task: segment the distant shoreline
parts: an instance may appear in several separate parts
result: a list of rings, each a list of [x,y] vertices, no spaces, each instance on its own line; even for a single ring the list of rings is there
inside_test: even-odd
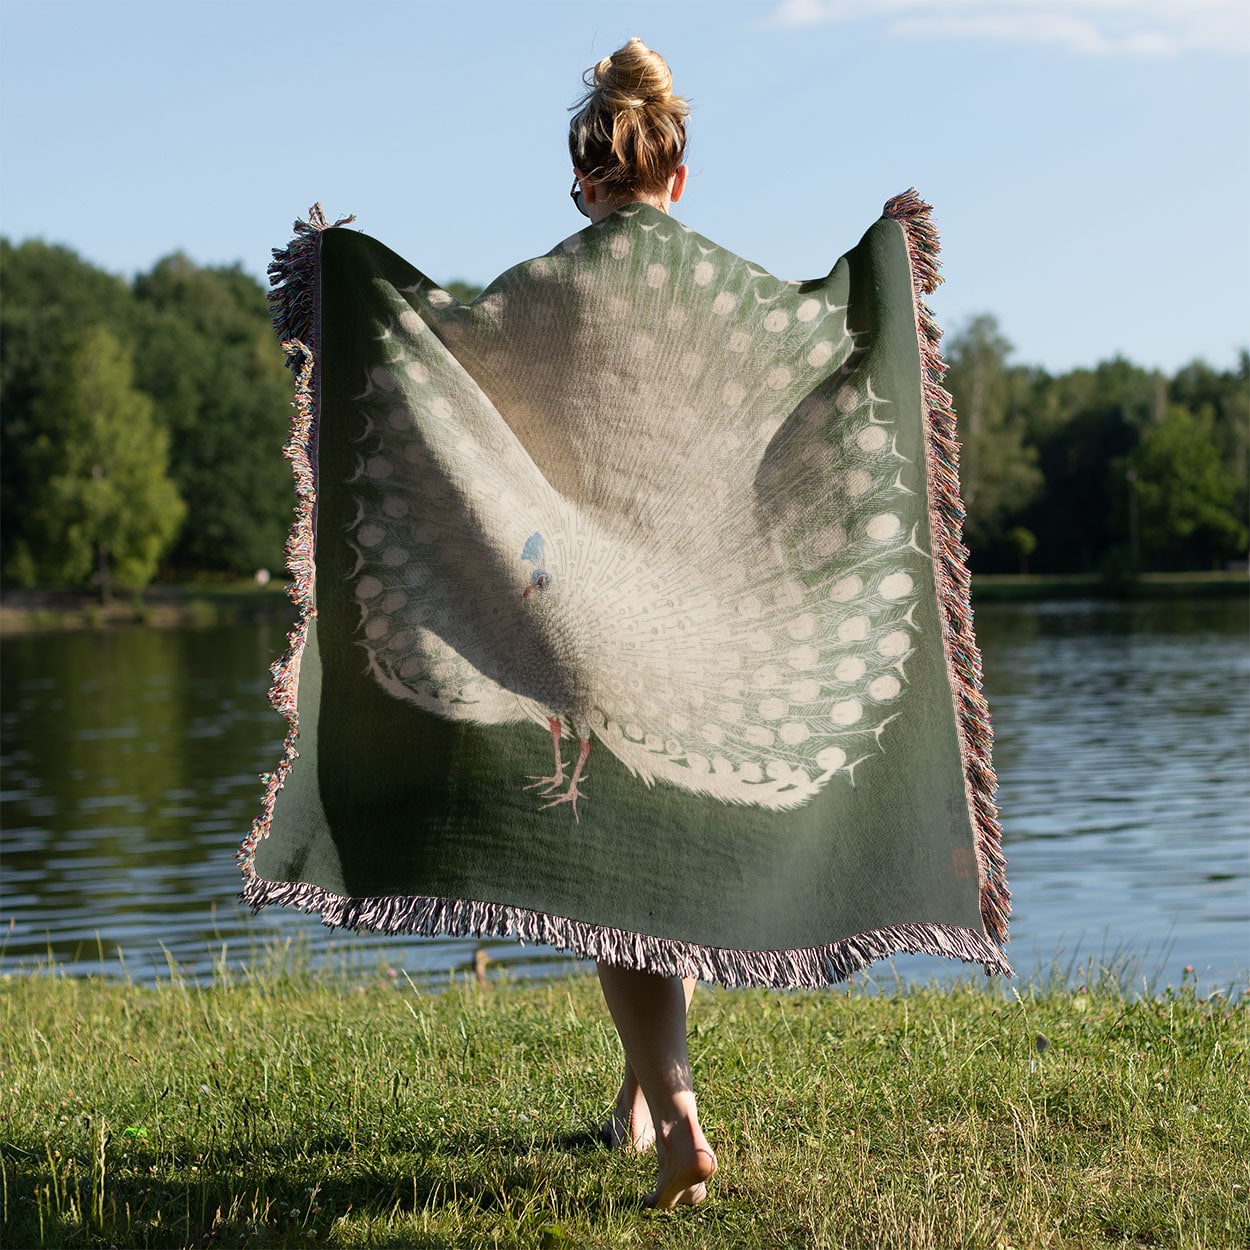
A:
[[[106,607],[89,591],[61,589],[0,588],[0,636],[139,625],[161,628],[201,627],[273,619],[294,621],[295,609],[286,595],[286,584],[275,579],[263,587],[249,581],[156,585],[137,595],[119,595]],[[1097,575],[977,575],[973,583],[973,605],[984,603],[1082,599],[1129,600],[1244,597],[1250,594],[1250,576],[1245,572],[1146,573],[1137,579],[1111,583]]]

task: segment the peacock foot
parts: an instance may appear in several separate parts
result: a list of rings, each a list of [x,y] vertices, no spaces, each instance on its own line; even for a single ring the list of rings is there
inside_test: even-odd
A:
[[[576,779],[571,780],[566,791],[548,802],[541,805],[540,811],[566,803],[571,804],[576,823],[580,823],[577,808],[578,798],[583,797],[578,786],[585,785],[585,778],[580,780]]]
[[[523,787],[525,790],[540,789],[544,795],[551,793],[566,782],[563,769],[553,775],[542,777],[534,775],[529,775],[530,784]]]

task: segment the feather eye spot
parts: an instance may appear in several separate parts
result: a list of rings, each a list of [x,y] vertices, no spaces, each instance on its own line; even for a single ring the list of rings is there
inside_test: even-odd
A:
[[[735,296],[727,292],[722,291],[717,295],[712,304],[712,312],[719,316],[727,316],[736,306],[738,301]]]
[[[857,657],[850,657],[842,660],[835,666],[834,675],[836,680],[842,683],[851,683],[856,682],[862,678],[866,670],[865,662]]]
[[[388,458],[380,455],[369,459],[366,465],[366,471],[371,478],[380,481],[389,478],[393,472],[393,467]]]
[[[734,771],[734,766],[729,760],[722,756],[717,756],[712,761],[712,767],[714,774],[724,777],[731,776]]]
[[[836,582],[830,590],[829,597],[832,601],[844,603],[853,600],[863,591],[863,583],[859,576],[851,575]]]
[[[855,724],[862,718],[863,708],[860,700],[850,699],[836,702],[831,711],[831,718],[834,724],[843,727]]]
[[[715,746],[722,744],[724,740],[724,730],[720,725],[710,722],[701,727],[700,735],[703,741]]]
[[[849,497],[857,497],[866,494],[872,487],[873,483],[871,475],[864,469],[857,468],[845,473],[843,480],[844,490]]]
[[[381,601],[379,606],[383,612],[391,614],[399,612],[406,604],[406,597],[401,591],[393,591]]]
[[[738,382],[728,382],[722,390],[722,398],[727,407],[736,408],[741,404],[746,394],[745,388]]]
[[[739,615],[747,619],[758,619],[763,613],[763,603],[757,595],[746,595],[738,601],[737,608]]]
[[[410,430],[413,425],[412,416],[406,408],[398,407],[389,411],[387,415],[387,423],[391,429],[398,431]]]
[[[805,596],[805,589],[803,583],[794,578],[787,578],[781,581],[774,592],[773,601],[778,607],[787,608],[799,607],[803,603]]]
[[[767,762],[766,769],[767,774],[772,780],[781,781],[789,780],[792,773],[791,766],[784,761],[778,760],[771,760]]]
[[[812,543],[814,553],[823,559],[831,557],[845,547],[847,542],[847,536],[844,528],[840,525],[827,525],[817,532]]]
[[[778,698],[768,698],[760,702],[757,707],[760,716],[767,721],[775,721],[783,718],[789,713],[789,708],[786,702]]]
[[[375,642],[386,636],[390,632],[391,624],[390,618],[384,615],[374,615],[369,617],[365,625],[365,634],[368,639]]]
[[[751,783],[757,783],[763,780],[763,771],[759,765],[753,761],[747,761],[740,766],[739,773],[740,777],[745,781]]]
[[[407,309],[398,316],[398,324],[408,335],[419,335],[425,331],[425,322],[413,309]]]
[[[383,551],[381,557],[382,563],[390,567],[400,567],[408,561],[408,554],[403,548],[396,545],[392,545]]]
[[[897,677],[887,674],[874,679],[869,685],[868,690],[869,694],[874,700],[883,701],[888,701],[896,698],[901,691],[901,684]]]
[[[379,365],[373,368],[370,373],[370,379],[377,388],[385,392],[394,391],[396,384],[395,378],[388,367]]]
[[[802,722],[792,721],[783,725],[778,732],[782,742],[791,746],[797,746],[806,740],[810,735],[810,731],[807,725]]]
[[[771,746],[774,740],[773,731],[764,726],[752,725],[745,728],[742,735],[748,744],[756,747],[765,748]]]
[[[375,524],[365,524],[358,529],[356,534],[357,540],[363,547],[372,548],[382,542],[386,535],[385,530]]]
[[[821,309],[821,302],[813,298],[809,298],[800,304],[795,313],[795,317],[799,322],[808,323],[815,319]]]
[[[875,516],[867,523],[866,532],[871,539],[878,541],[884,541],[895,537],[901,528],[901,522],[895,514],[883,513]]]
[[[883,657],[893,659],[903,656],[910,650],[910,637],[905,631],[892,631],[879,640],[877,650]]]
[[[837,630],[838,640],[844,643],[859,642],[866,638],[870,627],[870,620],[865,616],[855,616],[847,619],[840,623]]]
[[[841,388],[835,397],[835,405],[843,415],[847,415],[854,411],[859,405],[860,399],[859,394],[853,386],[848,385]]]
[[[355,590],[356,597],[360,600],[367,601],[376,597],[383,590],[383,583],[377,577],[370,575],[365,575],[358,580]]]
[[[693,272],[693,280],[696,285],[702,287],[709,285],[714,276],[714,266],[709,262],[704,260],[697,263]]]
[[[819,682],[812,680],[803,680],[794,683],[789,687],[788,694],[791,701],[795,703],[808,703],[817,700],[821,693],[821,687]]]
[[[427,298],[428,303],[433,307],[437,309],[443,309],[448,307],[455,301],[453,296],[448,292],[439,288],[435,288],[428,293]]]
[[[815,758],[815,762],[825,773],[832,773],[844,766],[847,757],[845,751],[837,747],[827,747],[818,752]]]
[[[668,279],[668,270],[663,264],[652,264],[647,267],[646,282],[651,289],[660,289]]]
[[[791,370],[784,366],[779,366],[771,371],[767,376],[766,383],[769,388],[775,390],[783,390],[791,384],[793,377]]]
[[[765,317],[763,323],[765,330],[771,333],[778,333],[784,330],[790,322],[789,314],[780,309],[772,309]]]
[[[746,332],[742,330],[736,330],[731,334],[728,342],[728,346],[731,351],[739,354],[745,352],[750,345],[751,341],[750,335]]]
[[[815,634],[817,627],[816,617],[810,613],[804,613],[788,622],[785,628],[788,635],[795,640],[804,640],[810,638]]]
[[[875,452],[881,450],[886,444],[888,440],[885,430],[876,425],[870,425],[859,431],[856,437],[856,442],[861,449],[867,452]]]
[[[399,519],[408,514],[409,504],[402,496],[388,495],[383,500],[382,509],[385,514],[393,519]]]
[[[914,584],[912,577],[907,573],[902,571],[889,574],[882,579],[878,588],[880,595],[888,601],[896,601],[905,597],[912,592]]]
[[[616,234],[612,239],[610,245],[610,250],[611,254],[614,259],[621,260],[628,256],[631,250],[632,244],[631,240],[627,236],[620,234]]]
[[[752,685],[758,689],[770,689],[776,687],[781,682],[781,672],[775,665],[766,664],[756,671],[752,679]]]
[[[786,657],[790,667],[797,671],[809,671],[815,668],[819,662],[819,653],[814,646],[806,645],[791,650]]]
[[[810,366],[818,368],[828,363],[832,358],[834,351],[832,343],[826,340],[822,340],[814,345],[807,355],[807,361]]]

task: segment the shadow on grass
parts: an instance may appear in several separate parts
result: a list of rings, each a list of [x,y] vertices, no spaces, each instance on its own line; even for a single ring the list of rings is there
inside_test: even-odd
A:
[[[380,1143],[359,1144],[340,1134],[303,1139],[288,1146],[258,1144],[216,1147],[197,1164],[165,1153],[132,1151],[126,1161],[107,1159],[103,1171],[7,1151],[2,1156],[10,1206],[6,1245],[210,1246],[229,1247],[305,1245],[328,1240],[339,1220],[367,1228],[369,1245],[436,1247],[464,1243],[418,1229],[423,1214],[436,1224],[450,1214],[481,1231],[483,1222],[501,1227],[504,1244],[543,1244],[547,1225],[573,1214],[596,1223],[640,1205],[640,1196],[627,1200],[619,1185],[601,1183],[605,1174],[617,1170],[619,1157],[607,1149],[594,1132],[521,1133],[493,1130],[463,1130],[406,1139],[394,1132]],[[535,1203],[539,1194],[560,1195],[556,1203]],[[586,1168],[587,1156],[599,1156],[600,1168]]]

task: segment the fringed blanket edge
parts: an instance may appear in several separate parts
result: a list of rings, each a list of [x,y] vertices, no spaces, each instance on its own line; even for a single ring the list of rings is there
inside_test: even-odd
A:
[[[974,635],[968,550],[961,541],[965,511],[959,483],[959,446],[952,397],[941,385],[946,369],[940,350],[941,331],[923,298],[943,282],[939,272],[940,240],[931,218],[932,208],[912,188],[886,202],[882,215],[898,222],[904,230],[913,285],[913,299],[920,349],[930,497],[931,537],[947,671],[955,698],[966,795],[973,825],[982,918],[987,932],[998,944],[1007,942],[1010,903],[995,795],[997,782],[992,763],[992,727],[982,688],[982,663]]]

